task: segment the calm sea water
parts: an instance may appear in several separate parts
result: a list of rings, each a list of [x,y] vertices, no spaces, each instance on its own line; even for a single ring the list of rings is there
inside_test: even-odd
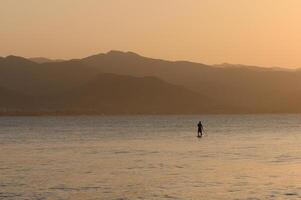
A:
[[[301,199],[301,115],[206,115],[202,116],[151,116],[79,117],[0,117],[0,199],[11,200],[25,199],[32,200],[38,199],[61,200],[134,199],[280,199]],[[206,136],[201,139],[196,138],[196,124],[201,119],[204,123]]]

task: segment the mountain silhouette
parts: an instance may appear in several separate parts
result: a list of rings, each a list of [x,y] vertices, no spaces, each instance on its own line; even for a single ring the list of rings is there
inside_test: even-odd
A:
[[[85,66],[81,63],[77,61],[67,61],[55,63],[45,63],[39,64],[20,57],[10,56],[0,60],[0,86],[10,90],[16,91],[20,91],[25,94],[32,95],[48,95],[57,93],[80,85],[96,76],[96,70],[91,67]]]
[[[67,95],[62,95],[65,103],[63,107],[69,110],[76,111],[80,113],[86,112],[86,111],[103,114],[111,113],[118,114],[137,114],[152,113],[150,114],[165,113],[172,114],[179,113],[196,113],[209,112],[213,107],[212,103],[208,98],[204,97],[197,93],[186,89],[180,86],[172,85],[154,77],[145,77],[139,78],[130,76],[110,74],[100,74],[98,77],[76,89],[68,91]]]
[[[33,57],[31,58],[27,58],[32,61],[40,64],[43,63],[60,62],[62,62],[66,60],[60,59],[51,59],[43,57]]]
[[[7,113],[11,113],[12,112],[16,113],[29,112],[35,109],[36,105],[35,102],[37,102],[36,99],[18,92],[8,90],[2,87],[0,87],[0,97],[1,95],[0,102],[0,115]]]
[[[244,112],[248,113],[265,112],[301,112],[301,107],[299,103],[301,99],[301,74],[299,70],[294,71],[277,68],[266,68],[254,66],[236,65],[226,64],[228,65],[211,66],[203,64],[184,61],[168,61],[144,57],[134,53],[128,52],[112,51],[105,54],[100,54],[88,57],[81,60],[85,65],[97,67],[103,72],[127,75],[140,76],[154,76],[171,83],[181,85],[211,98],[218,102],[218,104],[225,106],[223,111],[238,113]]]
[[[37,63],[31,60],[16,56],[0,57],[0,93],[2,100],[0,106],[0,110],[22,113],[22,110],[31,113],[69,113],[78,114],[82,113],[111,114],[184,113],[254,113],[301,112],[301,70],[271,69],[253,66],[225,64],[211,66],[203,64],[184,61],[169,61],[144,57],[132,52],[110,51],[111,52],[94,55],[85,58],[65,61]]]

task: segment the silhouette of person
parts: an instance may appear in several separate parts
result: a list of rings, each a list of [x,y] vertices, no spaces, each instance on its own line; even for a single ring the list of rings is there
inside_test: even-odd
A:
[[[202,137],[203,133],[203,126],[201,121],[200,120],[197,126],[198,126],[198,133],[197,137]]]

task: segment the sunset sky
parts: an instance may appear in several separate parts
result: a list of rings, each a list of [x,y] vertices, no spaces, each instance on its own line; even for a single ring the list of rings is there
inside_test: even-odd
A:
[[[11,54],[28,57],[43,56],[53,58],[79,58],[98,53],[105,52],[113,49],[125,51],[132,51],[150,57],[174,60],[187,60],[211,64],[215,64],[224,62],[266,66],[301,67],[301,0],[296,0],[0,0],[0,56],[6,56]]]

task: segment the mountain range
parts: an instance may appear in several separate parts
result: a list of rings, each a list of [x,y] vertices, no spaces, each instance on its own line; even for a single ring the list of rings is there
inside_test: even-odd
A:
[[[31,58],[27,58],[30,60],[37,63],[43,63],[58,62],[62,62],[66,60],[60,59],[51,59],[43,57],[33,57]]]
[[[266,68],[251,66],[224,64],[218,65],[209,65],[184,61],[169,61],[144,57],[132,52],[111,51],[109,52],[95,55],[80,59],[66,60],[54,60],[43,58],[28,59],[16,56],[0,57],[0,114],[4,115],[11,114],[191,114],[214,113],[296,113],[301,112],[301,70],[288,70],[280,68]]]

